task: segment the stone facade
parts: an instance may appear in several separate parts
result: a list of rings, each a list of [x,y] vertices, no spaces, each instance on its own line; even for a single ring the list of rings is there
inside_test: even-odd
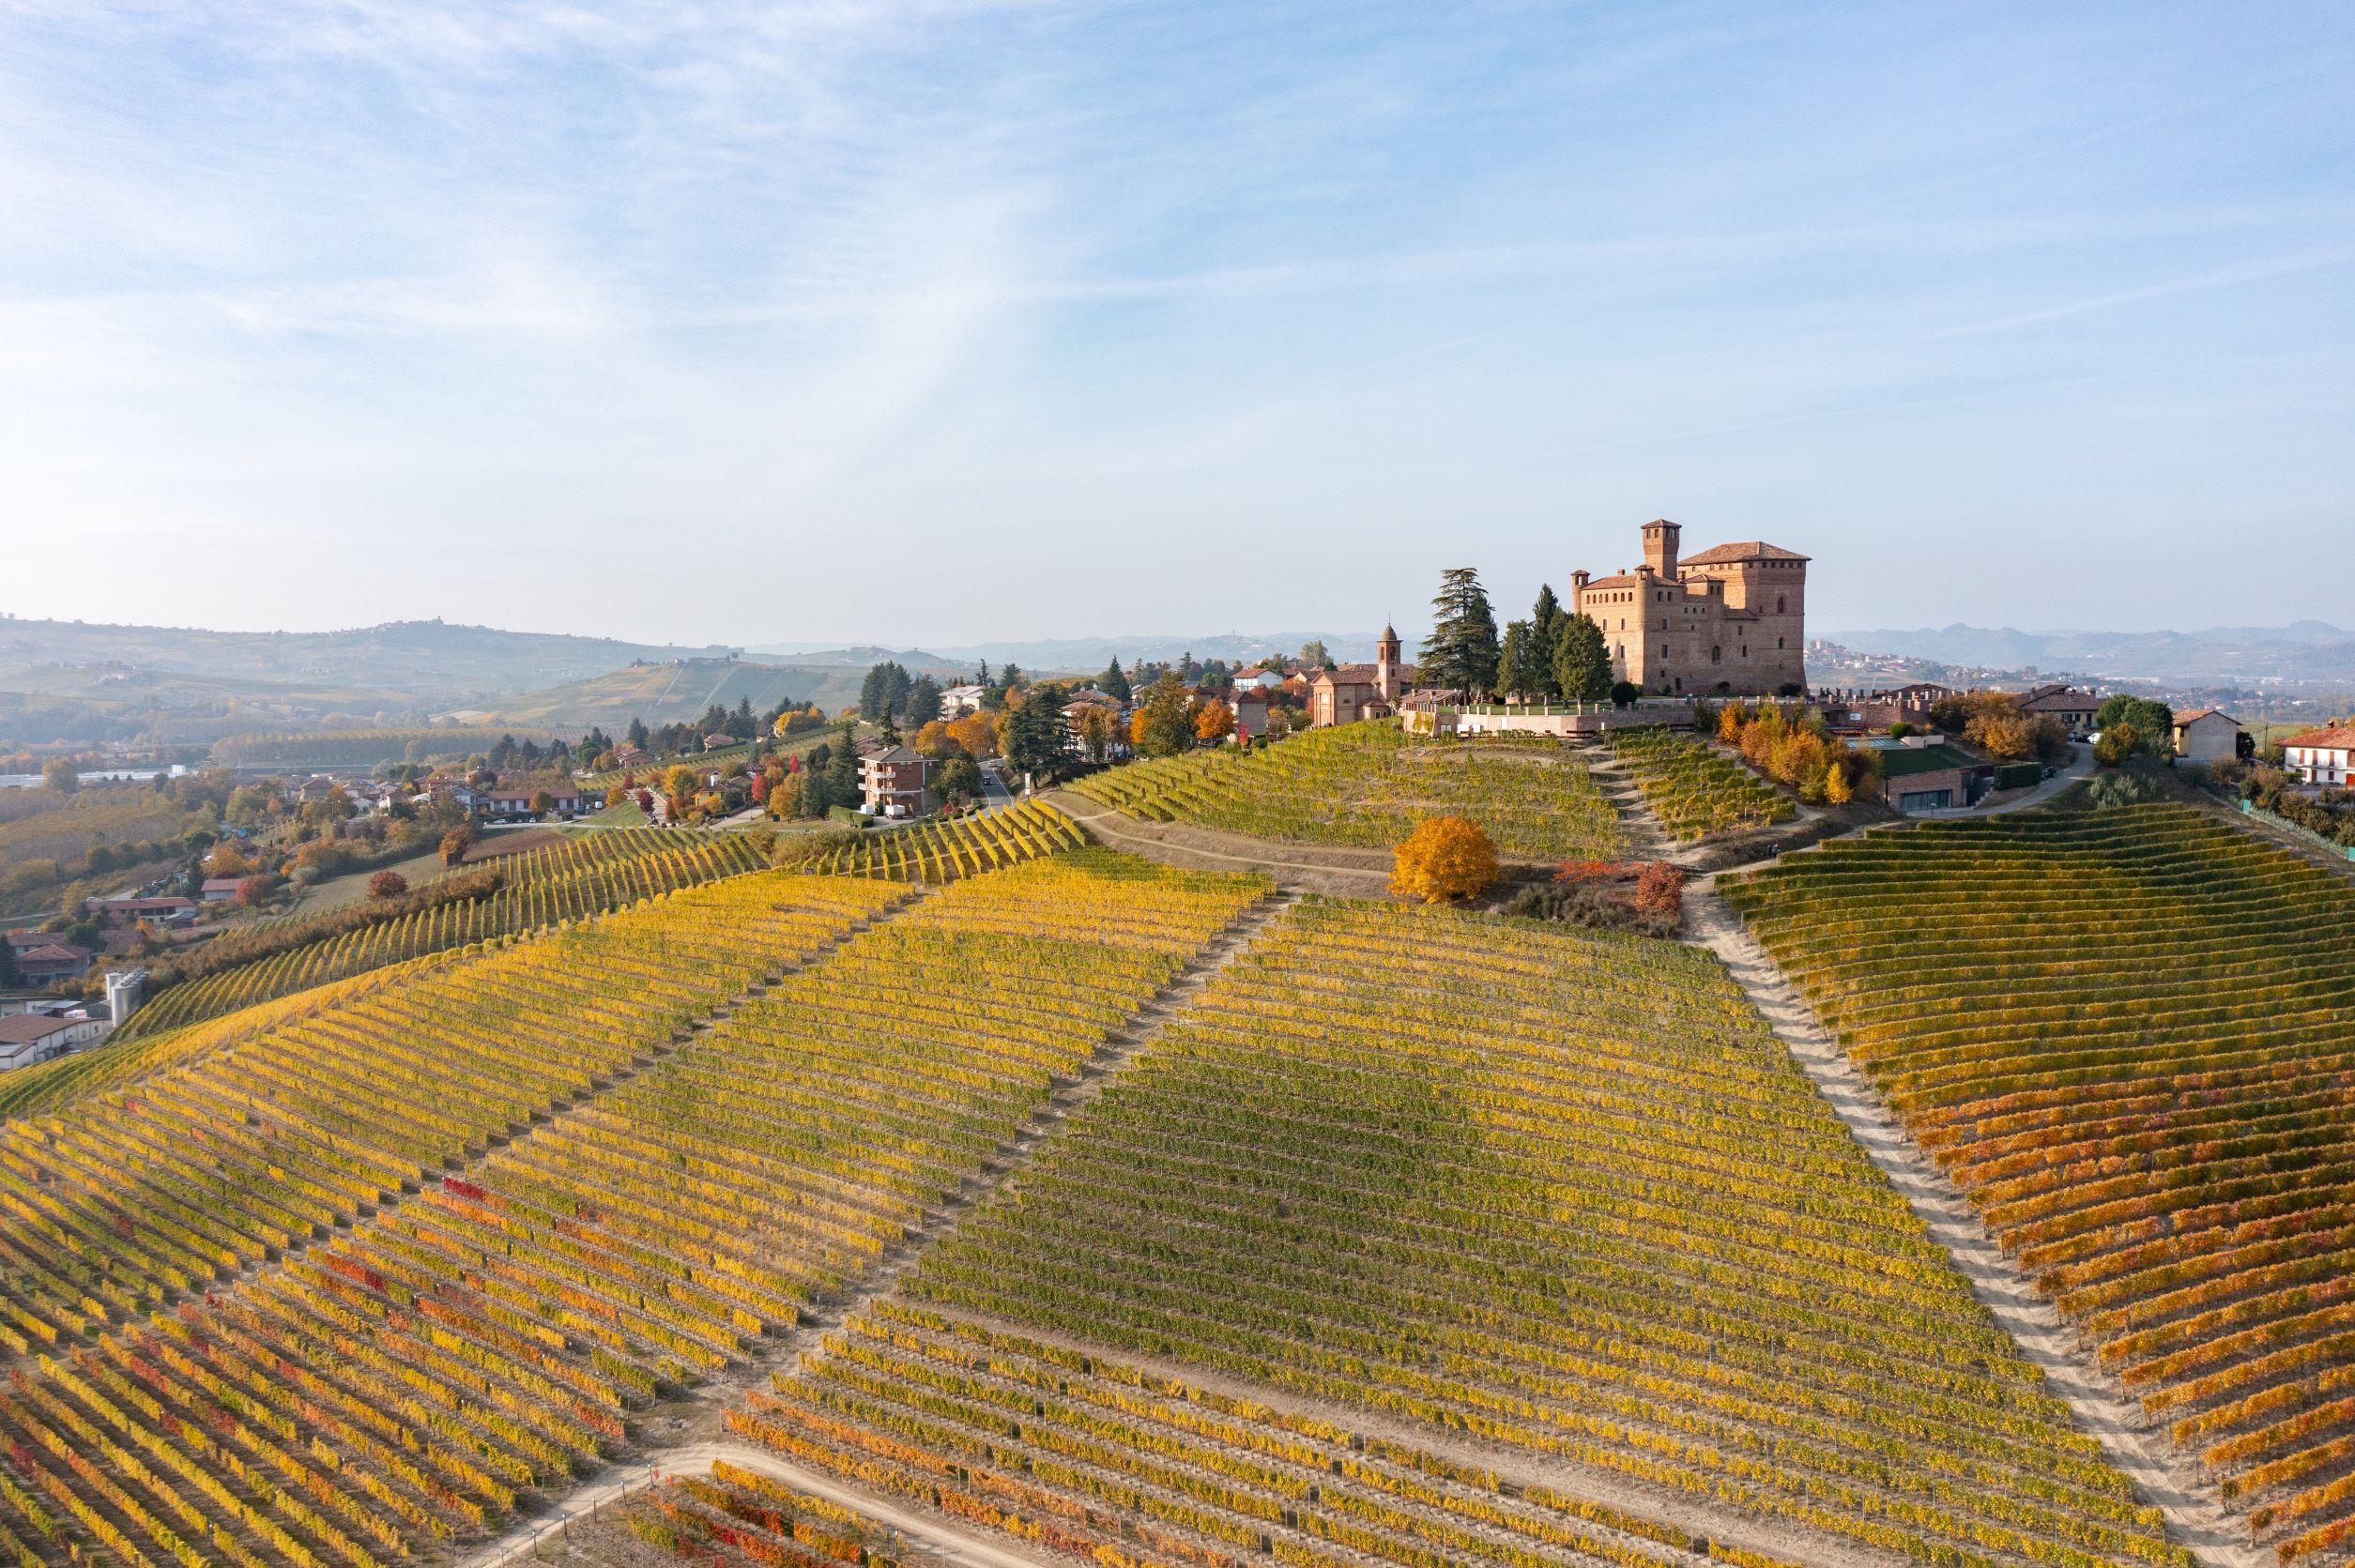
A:
[[[1392,715],[1404,693],[1410,671],[1401,662],[1402,645],[1394,629],[1386,625],[1377,643],[1377,659],[1372,664],[1346,664],[1320,672],[1310,685],[1309,720],[1313,727],[1325,727]]]
[[[1696,695],[1771,695],[1804,691],[1804,592],[1808,556],[1761,541],[1724,544],[1680,560],[1678,524],[1657,519],[1643,525],[1644,564],[1633,571],[1598,578],[1583,570],[1572,573],[1571,610],[1591,617],[1602,630],[1616,678],[1631,682],[1647,693]]]

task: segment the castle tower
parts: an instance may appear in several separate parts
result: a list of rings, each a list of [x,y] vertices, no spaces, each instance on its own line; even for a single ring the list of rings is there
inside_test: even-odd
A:
[[[1374,683],[1378,693],[1384,702],[1395,705],[1402,690],[1401,647],[1399,638],[1392,626],[1386,624],[1378,641]]]
[[[1677,577],[1680,525],[1663,519],[1656,519],[1644,525],[1642,530],[1645,564],[1657,576],[1674,582]]]

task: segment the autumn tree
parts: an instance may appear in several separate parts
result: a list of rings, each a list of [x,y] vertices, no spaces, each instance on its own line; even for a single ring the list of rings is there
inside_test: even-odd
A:
[[[1396,894],[1434,904],[1463,899],[1477,894],[1495,879],[1499,871],[1496,851],[1488,834],[1479,826],[1460,816],[1445,815],[1425,818],[1395,851],[1390,891]]]
[[[999,752],[1000,719],[997,713],[986,711],[976,711],[955,720],[947,727],[947,737],[958,749],[978,761],[997,755]]]
[[[224,839],[212,847],[206,859],[206,876],[217,879],[250,875],[256,868],[254,860],[237,840]]]
[[[556,802],[553,795],[549,790],[542,789],[534,793],[529,801],[530,809],[536,814],[546,814],[555,808]]]
[[[272,891],[274,881],[268,875],[256,874],[243,877],[238,883],[236,891],[235,901],[237,906],[249,908],[256,906],[267,901]]]
[[[1107,761],[1119,733],[1118,714],[1105,704],[1091,702],[1079,705],[1071,716],[1071,727],[1085,748],[1090,761],[1100,763]]]
[[[78,769],[70,758],[57,757],[49,760],[42,765],[41,773],[45,787],[62,795],[71,795],[79,789]]]
[[[1173,673],[1164,673],[1151,687],[1131,716],[1131,742],[1145,756],[1157,757],[1175,755],[1188,749],[1194,739],[1191,694]]]
[[[444,867],[455,867],[461,864],[477,841],[477,836],[471,828],[458,827],[445,833],[438,845],[439,857]]]
[[[1445,569],[1439,593],[1433,598],[1434,622],[1431,633],[1421,648],[1416,678],[1421,685],[1459,690],[1475,696],[1491,692],[1495,687],[1499,656],[1498,632],[1491,603],[1474,568]]]
[[[1232,710],[1223,699],[1213,698],[1200,705],[1195,716],[1194,732],[1199,739],[1214,741],[1223,739],[1233,734],[1235,727],[1235,718]]]
[[[1613,678],[1606,642],[1599,625],[1590,617],[1581,614],[1559,617],[1552,661],[1555,687],[1567,701],[1602,702],[1610,699]]]
[[[966,801],[981,799],[984,787],[980,769],[972,759],[960,754],[953,755],[940,768],[934,777],[934,788],[946,801]]]
[[[408,891],[407,880],[399,873],[390,869],[376,871],[370,878],[367,887],[369,897],[376,899],[387,899],[400,896]]]

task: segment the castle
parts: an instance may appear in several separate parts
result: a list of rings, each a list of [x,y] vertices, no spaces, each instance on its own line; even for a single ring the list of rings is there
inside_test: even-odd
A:
[[[1603,631],[1615,679],[1630,682],[1648,694],[1797,695],[1804,692],[1803,644],[1804,587],[1808,556],[1758,540],[1723,544],[1679,560],[1679,524],[1657,519],[1643,525],[1644,564],[1632,571],[1595,578],[1583,570],[1573,572],[1570,610],[1592,617]]]

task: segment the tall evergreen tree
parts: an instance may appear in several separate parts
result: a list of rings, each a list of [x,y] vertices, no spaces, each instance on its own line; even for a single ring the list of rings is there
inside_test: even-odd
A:
[[[1606,642],[1598,623],[1586,615],[1573,615],[1563,617],[1552,659],[1554,677],[1562,695],[1571,701],[1609,701],[1613,681]]]
[[[1098,689],[1124,704],[1130,700],[1132,693],[1127,677],[1124,674],[1119,660],[1114,656],[1097,682]]]
[[[927,675],[916,677],[909,686],[905,705],[906,720],[910,726],[919,727],[940,717],[942,708],[940,688],[934,678]]]
[[[1502,644],[1497,686],[1504,695],[1534,700],[1544,696],[1552,682],[1551,649],[1540,640],[1532,620],[1513,620],[1506,625]]]
[[[1065,760],[1066,731],[1063,693],[1058,686],[1033,686],[1019,704],[1007,711],[1001,736],[1001,749],[1009,769],[1041,782],[1052,777]]]
[[[826,790],[830,805],[854,805],[862,800],[863,795],[855,749],[855,724],[844,723],[827,765]]]
[[[1432,632],[1422,647],[1415,679],[1419,685],[1460,690],[1476,696],[1494,691],[1500,654],[1497,627],[1490,601],[1474,567],[1445,570],[1441,589],[1431,601],[1435,613]]]
[[[1541,684],[1538,694],[1549,700],[1559,699],[1563,694],[1553,671],[1552,651],[1558,647],[1561,633],[1560,622],[1568,615],[1549,585],[1542,585],[1530,618],[1535,648],[1542,668]]]

